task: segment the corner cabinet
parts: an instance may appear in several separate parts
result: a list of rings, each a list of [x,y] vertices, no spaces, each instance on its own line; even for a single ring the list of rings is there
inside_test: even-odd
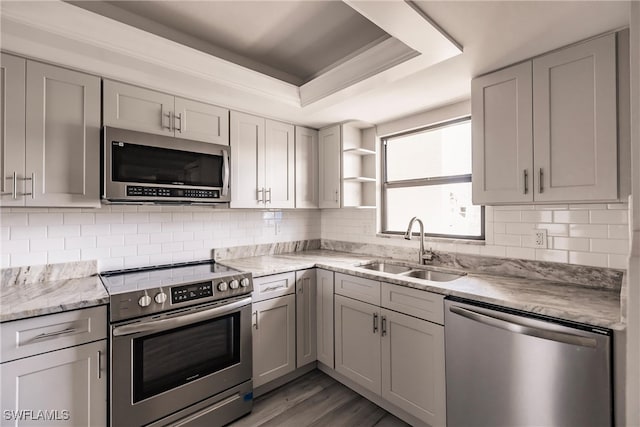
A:
[[[2,333],[2,363],[0,367],[1,389],[1,406],[4,411],[2,425],[100,426],[107,426],[107,392],[108,360],[106,334],[106,307],[102,306],[4,323],[0,325]],[[34,418],[41,410],[43,418],[18,420],[6,418],[12,414],[32,410]]]
[[[294,126],[243,113],[232,111],[230,122],[231,168],[231,200],[230,207],[235,208],[295,208],[294,171],[295,165]]]
[[[103,107],[103,121],[105,126],[109,126],[187,139],[214,143],[224,145],[229,145],[229,113],[228,109],[151,90],[123,83],[105,79],[103,89],[104,102]]]
[[[0,84],[2,110],[0,135],[1,141],[2,195],[1,206],[54,207],[96,207],[100,206],[99,193],[99,172],[96,167],[100,161],[100,78],[94,76],[9,55],[2,53],[2,80]]]
[[[575,201],[619,201],[618,184],[618,154],[616,34],[609,34],[604,36],[549,53],[526,62],[474,79],[472,84],[473,170],[473,204],[485,204]]]
[[[331,368],[334,368],[334,272],[321,269],[316,269],[317,296],[316,303],[317,327],[317,361]]]
[[[295,126],[295,208],[307,208],[318,209],[318,130]]]
[[[296,271],[296,361],[296,365],[298,368],[313,362],[317,361],[317,354],[316,323],[317,319],[316,312],[316,273],[315,269],[308,269],[306,270]]]

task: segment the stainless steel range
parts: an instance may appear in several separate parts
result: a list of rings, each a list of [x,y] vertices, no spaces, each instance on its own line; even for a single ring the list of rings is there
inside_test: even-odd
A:
[[[253,287],[251,274],[239,272],[209,261],[103,273],[102,280],[110,295],[111,351],[110,368],[110,425],[115,426],[221,426],[251,411],[252,406],[251,294]]]

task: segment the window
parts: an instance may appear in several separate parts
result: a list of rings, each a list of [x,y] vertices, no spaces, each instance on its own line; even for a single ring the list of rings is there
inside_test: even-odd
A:
[[[484,207],[472,205],[471,166],[471,122],[469,117],[413,131],[384,138],[382,201],[382,232],[390,234],[404,234],[411,218],[416,216],[424,221],[425,235],[439,237],[474,239],[484,239]]]

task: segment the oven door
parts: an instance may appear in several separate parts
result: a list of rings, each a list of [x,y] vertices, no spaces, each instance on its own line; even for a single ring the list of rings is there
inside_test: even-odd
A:
[[[145,425],[251,379],[252,371],[251,326],[251,297],[243,297],[232,300],[147,318],[132,322],[126,322],[112,326],[111,389],[111,426]]]
[[[113,201],[155,201],[174,202],[178,201],[207,202],[226,202],[230,201],[229,186],[229,147],[210,143],[180,139],[109,127],[105,127],[103,146],[103,198]]]

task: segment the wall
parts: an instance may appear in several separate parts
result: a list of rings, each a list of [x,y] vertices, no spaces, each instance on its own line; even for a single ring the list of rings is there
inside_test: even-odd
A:
[[[97,259],[100,271],[211,258],[212,248],[320,238],[320,212],[316,210],[264,211],[216,209],[204,207],[104,206],[99,209],[0,209],[0,228],[1,232],[0,249],[2,267],[64,262]]]

